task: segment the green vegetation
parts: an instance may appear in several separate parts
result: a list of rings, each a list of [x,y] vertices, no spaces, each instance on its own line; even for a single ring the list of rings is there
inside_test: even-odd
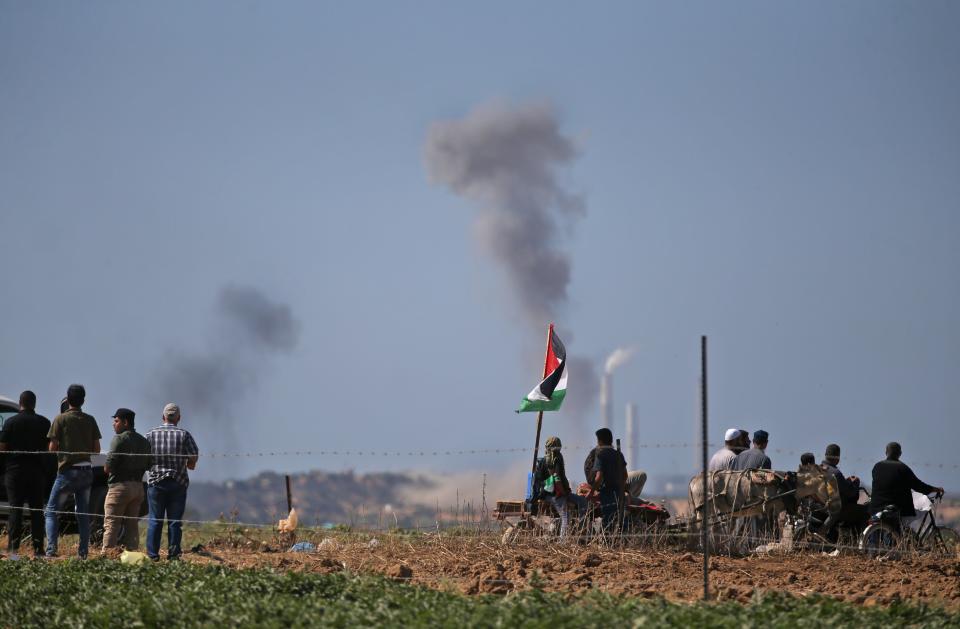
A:
[[[109,560],[71,561],[59,562],[28,561],[0,562],[0,626],[25,627],[257,626],[268,627],[330,626],[453,627],[585,627],[787,626],[794,627],[903,625],[933,627],[960,626],[960,617],[938,608],[898,605],[887,608],[862,608],[830,600],[771,596],[745,607],[735,603],[685,605],[610,596],[596,592],[572,601],[561,595],[533,591],[502,597],[473,597],[396,583],[377,577],[362,577],[339,574],[326,575],[203,567],[183,562],[127,566]]]

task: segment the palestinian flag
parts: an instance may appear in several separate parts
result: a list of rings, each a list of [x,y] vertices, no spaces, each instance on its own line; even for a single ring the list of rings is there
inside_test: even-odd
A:
[[[559,409],[564,399],[567,386],[566,352],[563,344],[554,332],[551,326],[547,350],[545,372],[547,374],[543,381],[526,396],[517,412],[555,411]]]

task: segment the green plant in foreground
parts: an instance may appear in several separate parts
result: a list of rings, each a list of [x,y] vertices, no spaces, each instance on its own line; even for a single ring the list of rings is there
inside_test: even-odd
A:
[[[960,626],[960,616],[938,608],[900,604],[885,608],[861,608],[829,599],[770,596],[745,607],[735,603],[686,605],[613,596],[594,591],[572,602],[560,594],[533,590],[502,597],[473,597],[397,583],[379,577],[276,572],[268,570],[236,570],[179,563],[162,563],[132,567],[101,559],[84,562],[0,562],[0,626],[35,627],[141,627],[162,626],[191,627],[239,626],[278,627],[330,626],[451,627],[581,627],[594,626],[675,627],[698,626],[721,627],[800,627],[886,625],[937,627]]]

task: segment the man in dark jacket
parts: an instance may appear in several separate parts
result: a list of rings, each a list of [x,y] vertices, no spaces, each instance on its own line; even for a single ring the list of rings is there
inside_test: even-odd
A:
[[[753,436],[753,447],[738,454],[733,467],[734,470],[764,469],[768,470],[772,469],[772,464],[771,460],[765,453],[769,436],[767,432],[763,430],[756,430]]]
[[[17,559],[22,531],[22,507],[25,502],[29,508],[31,537],[35,556],[43,556],[44,527],[43,510],[45,498],[44,493],[46,486],[45,460],[53,455],[31,454],[6,454],[5,486],[10,506],[8,526],[8,558]],[[0,451],[33,452],[46,452],[48,447],[47,434],[51,425],[49,419],[35,413],[36,395],[31,391],[23,391],[19,397],[20,412],[6,420],[0,435]]]
[[[900,443],[892,442],[886,446],[886,459],[875,464],[872,473],[873,480],[870,507],[870,513],[876,513],[882,510],[884,506],[895,505],[899,511],[902,519],[909,520],[916,516],[911,491],[926,494],[935,493],[942,496],[944,489],[930,485],[918,479],[910,467],[899,460],[902,453]]]
[[[838,468],[841,450],[838,444],[828,444],[822,464],[836,479],[841,501],[841,511],[834,517],[837,523],[861,531],[865,528],[869,515],[866,505],[859,505],[860,480],[857,476],[845,477]]]
[[[768,444],[769,436],[765,430],[756,430],[753,435],[753,447],[739,453],[734,460],[732,469],[741,471],[755,469],[772,470],[772,460],[766,455],[765,450]],[[771,517],[761,516],[737,518],[734,527],[734,535],[738,537],[747,537],[751,546],[758,536],[769,530],[773,523]]]
[[[627,476],[627,466],[623,455],[613,447],[613,434],[608,428],[602,428],[596,431],[597,445],[590,477],[592,486],[598,491],[604,530],[609,533],[619,532],[625,501],[625,491]]]
[[[139,550],[139,532],[138,519],[145,494],[142,480],[145,473],[152,465],[150,443],[135,430],[135,412],[126,408],[120,408],[115,412],[113,425],[115,433],[104,468],[108,476],[108,491],[104,502],[105,524],[102,553],[117,547],[118,542],[127,550]],[[120,533],[122,528],[123,532],[122,539]]]

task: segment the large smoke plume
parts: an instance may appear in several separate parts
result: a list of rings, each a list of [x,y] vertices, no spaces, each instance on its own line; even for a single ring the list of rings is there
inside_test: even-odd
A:
[[[503,268],[522,312],[533,328],[541,333],[546,323],[556,319],[567,302],[571,271],[571,255],[561,247],[559,239],[585,211],[585,204],[580,197],[565,190],[558,180],[558,171],[576,159],[577,151],[573,141],[561,132],[554,110],[549,105],[528,105],[513,107],[502,104],[480,106],[462,119],[435,122],[429,129],[425,149],[426,168],[432,181],[447,186],[456,193],[476,203],[479,211],[475,226],[475,235],[481,245]],[[591,408],[599,383],[591,360],[570,356],[571,386],[577,391],[568,398],[568,409],[578,414]]]
[[[171,400],[180,405],[185,419],[184,427],[207,439],[199,445],[209,451],[224,451],[236,449],[241,406],[257,388],[272,356],[293,350],[298,343],[300,327],[289,306],[273,302],[257,289],[252,287],[229,285],[221,288],[215,307],[213,324],[206,346],[198,349],[171,349],[164,356],[149,390],[149,396],[155,406]],[[219,474],[230,473],[229,468],[215,470]],[[224,462],[218,462],[218,468],[223,468]]]

